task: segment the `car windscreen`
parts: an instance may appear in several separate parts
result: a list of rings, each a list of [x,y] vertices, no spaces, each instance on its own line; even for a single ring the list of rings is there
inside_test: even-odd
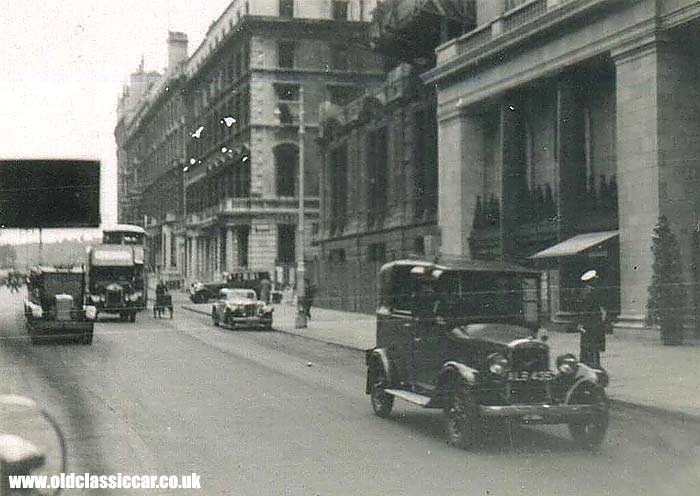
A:
[[[83,281],[82,274],[75,273],[63,273],[61,274],[44,274],[43,278],[44,298],[51,300],[58,294],[64,293],[72,296],[73,300],[76,304],[82,305],[82,287]]]
[[[131,282],[134,274],[134,267],[94,267],[91,276],[94,284],[123,283],[127,283]]]
[[[485,272],[454,272],[445,272],[435,283],[435,297],[439,304],[439,312],[447,316],[492,319],[524,320],[530,322],[536,322],[538,317],[537,298],[537,279],[516,274]]]
[[[233,290],[225,292],[225,299],[228,301],[238,300],[245,299],[255,301],[257,298],[255,292],[251,290]]]

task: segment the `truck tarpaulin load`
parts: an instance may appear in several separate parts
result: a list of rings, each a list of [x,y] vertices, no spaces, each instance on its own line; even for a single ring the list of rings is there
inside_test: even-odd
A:
[[[146,308],[147,298],[146,274],[144,268],[143,250],[140,246],[118,245],[99,245],[90,249],[88,267],[89,301],[96,307],[98,312],[118,314],[122,320],[136,321],[136,313]]]
[[[82,268],[36,267],[30,272],[28,284],[28,297],[24,305],[24,309],[28,330],[32,343],[38,343],[42,338],[61,337],[76,337],[84,344],[91,344],[93,335],[94,322],[96,318],[96,307],[89,305],[85,305],[85,294],[86,286],[85,273]]]

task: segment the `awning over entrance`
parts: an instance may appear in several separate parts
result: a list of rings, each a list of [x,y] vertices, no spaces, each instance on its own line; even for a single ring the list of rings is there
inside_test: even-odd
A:
[[[531,259],[537,259],[563,257],[576,255],[600,244],[618,235],[620,231],[606,231],[604,232],[598,232],[581,234],[573,237],[537,253],[529,257]]]

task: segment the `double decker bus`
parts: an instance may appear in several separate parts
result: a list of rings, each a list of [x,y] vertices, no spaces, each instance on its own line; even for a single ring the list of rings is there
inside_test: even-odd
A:
[[[138,226],[120,224],[103,229],[102,244],[91,248],[88,262],[89,298],[99,312],[119,314],[122,320],[135,321],[137,313],[147,307],[147,274],[145,268],[146,231]]]
[[[132,245],[145,247],[146,239],[146,231],[140,226],[125,224],[120,224],[103,229],[103,237],[102,244]]]

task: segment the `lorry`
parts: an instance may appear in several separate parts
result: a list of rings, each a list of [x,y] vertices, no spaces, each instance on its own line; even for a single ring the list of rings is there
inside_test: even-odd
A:
[[[88,302],[96,307],[98,313],[118,314],[121,320],[135,322],[137,313],[146,308],[147,300],[147,288],[146,273],[144,266],[143,250],[140,246],[103,244],[90,248],[88,259]]]
[[[28,295],[24,305],[24,311],[29,335],[32,343],[36,344],[45,338],[60,337],[77,337],[82,344],[88,345],[92,343],[94,324],[97,314],[95,306],[86,304],[86,274],[82,267],[37,267],[31,270],[28,279]]]

